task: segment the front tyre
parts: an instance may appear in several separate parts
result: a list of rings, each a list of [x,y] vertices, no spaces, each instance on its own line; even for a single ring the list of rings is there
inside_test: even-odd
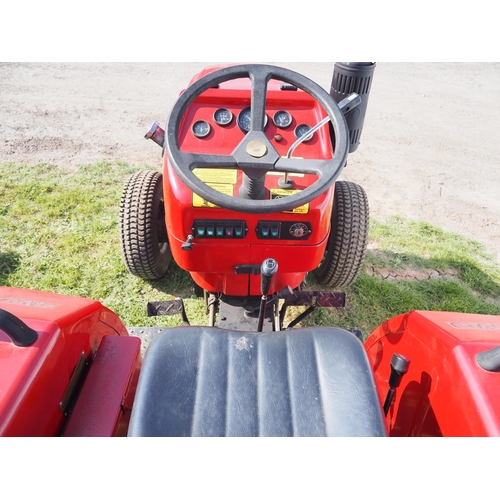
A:
[[[163,193],[162,174],[154,171],[144,171],[133,174],[125,186],[122,196],[120,207],[120,234],[122,253],[125,265],[130,273],[144,279],[156,279],[165,276],[172,257],[168,241],[165,220],[165,213]]]
[[[368,241],[369,219],[369,207],[366,193],[362,187],[352,182],[346,181],[337,181],[335,185],[334,204],[332,211],[331,230],[324,257],[315,272],[318,282],[329,287],[338,288],[351,284],[357,277],[364,261]]]

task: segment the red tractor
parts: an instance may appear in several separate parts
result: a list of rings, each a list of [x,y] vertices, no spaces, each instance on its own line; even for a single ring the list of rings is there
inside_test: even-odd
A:
[[[292,71],[265,65],[244,65],[206,69],[192,80],[175,103],[164,130],[155,123],[147,135],[163,148],[164,170],[135,173],[124,189],[120,212],[121,241],[126,267],[134,274],[148,280],[166,276],[171,259],[188,272],[205,297],[209,325],[191,327],[181,300],[148,303],[148,315],[182,313],[185,326],[161,329],[148,348],[142,362],[139,337],[131,336],[116,315],[97,301],[18,289],[0,288],[0,373],[0,435],[127,436],[471,436],[500,435],[499,383],[500,359],[500,317],[415,311],[385,322],[363,343],[358,334],[332,327],[293,328],[315,307],[343,307],[345,293],[306,290],[303,285],[307,273],[314,272],[319,283],[338,290],[355,279],[361,268],[367,244],[368,204],[362,187],[338,179],[349,153],[357,149],[374,68],[374,63],[338,63],[335,67],[330,94],[309,79]],[[298,318],[287,320],[290,306],[309,306]]]
[[[148,133],[163,149],[163,175],[154,171],[139,172],[131,178],[124,191],[121,208],[121,240],[125,263],[130,272],[145,279],[161,278],[166,274],[171,258],[183,269],[189,271],[196,285],[206,293],[210,315],[209,325],[214,326],[217,311],[221,328],[253,329],[252,318],[266,330],[282,330],[276,301],[262,305],[262,297],[288,296],[300,287],[308,273],[314,271],[320,283],[335,288],[344,286],[354,281],[362,265],[367,245],[369,209],[364,189],[352,182],[336,181],[345,164],[350,147],[349,131],[343,113],[354,112],[361,101],[359,94],[348,94],[339,106],[329,94],[309,79],[285,69],[261,65],[245,65],[225,68],[209,68],[194,77],[173,108],[165,132],[155,122]],[[267,316],[259,317],[258,310],[269,304]],[[338,302],[339,297],[333,294],[330,299]]]

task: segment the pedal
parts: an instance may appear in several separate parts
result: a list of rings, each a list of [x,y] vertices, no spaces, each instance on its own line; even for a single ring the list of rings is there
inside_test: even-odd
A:
[[[324,307],[341,308],[345,307],[346,301],[346,296],[345,292],[332,292],[310,291],[294,291],[293,295],[286,296],[284,304],[287,306],[305,306]]]
[[[180,314],[182,318],[184,325],[189,326],[190,324],[185,312],[184,304],[182,299],[173,299],[173,300],[154,302],[148,302],[146,308],[148,317],[164,315],[171,315]]]
[[[309,291],[300,291],[296,290],[293,294],[286,297],[280,311],[280,324],[282,328],[287,308],[291,306],[305,306],[309,308],[288,324],[286,329],[290,329],[298,324],[318,307],[341,308],[345,307],[346,301],[346,296],[345,292],[331,292]]]

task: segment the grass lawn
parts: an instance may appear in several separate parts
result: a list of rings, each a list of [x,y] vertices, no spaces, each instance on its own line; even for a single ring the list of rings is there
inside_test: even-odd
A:
[[[127,326],[179,325],[179,317],[146,318],[145,302],[181,297],[185,300],[187,314],[193,324],[206,322],[202,300],[194,296],[193,284],[188,274],[172,264],[166,277],[160,280],[147,282],[129,274],[122,261],[119,237],[118,213],[122,190],[127,178],[135,171],[123,163],[106,162],[81,166],[73,171],[46,164],[28,165],[0,162],[0,285],[43,290],[98,299],[117,313]],[[365,335],[389,317],[414,309],[439,310],[500,314],[500,268],[478,243],[443,231],[424,222],[412,222],[397,217],[384,221],[371,220],[370,244],[363,272],[347,290],[348,304],[343,311],[317,310],[303,324],[325,324],[361,329]],[[318,288],[311,274],[307,281],[308,288]]]

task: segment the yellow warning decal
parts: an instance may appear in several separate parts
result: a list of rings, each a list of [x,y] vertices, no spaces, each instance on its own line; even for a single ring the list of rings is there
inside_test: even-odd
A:
[[[301,192],[300,190],[296,190],[274,189],[270,189],[270,199],[277,199],[282,198],[285,196],[289,196]],[[305,214],[309,214],[309,202],[307,204],[297,207],[292,210],[282,212],[284,213]]]
[[[202,208],[219,208],[218,206],[212,203],[205,200],[193,192],[192,203],[193,207]],[[233,185],[229,184],[221,184],[207,183],[207,187],[208,186],[223,194],[230,196],[233,196],[233,189],[234,191]]]
[[[234,169],[216,169],[194,168],[193,172],[200,180],[206,183],[231,184],[233,185],[236,184],[238,176],[238,171]]]

